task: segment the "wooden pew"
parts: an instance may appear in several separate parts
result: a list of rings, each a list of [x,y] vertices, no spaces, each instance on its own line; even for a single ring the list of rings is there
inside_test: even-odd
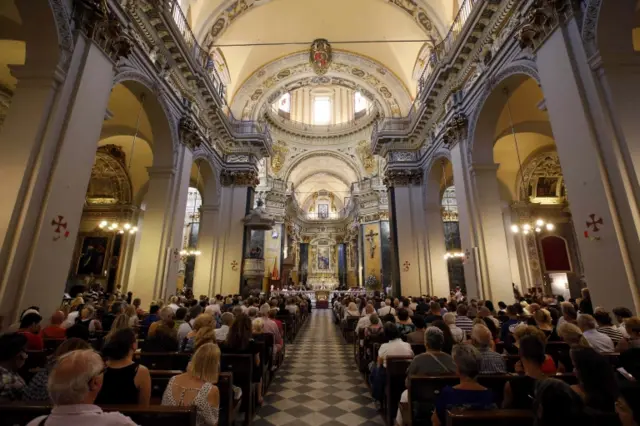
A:
[[[46,351],[50,354],[56,351],[56,350],[61,343],[65,341],[65,339],[44,338],[43,340],[44,344],[45,350]]]
[[[341,322],[342,333],[347,343],[351,343],[350,337],[356,339],[355,333],[355,329],[360,317],[356,316],[348,316],[344,322]]]
[[[151,370],[176,370],[185,371],[190,359],[192,355],[191,353],[171,352],[139,352],[134,355],[134,360],[135,360],[146,366]]]
[[[177,407],[155,406],[143,407],[127,405],[117,406],[112,405],[110,406],[102,406],[104,411],[109,412],[117,411],[129,417],[137,424],[143,426],[173,426],[175,425],[196,426],[196,407]],[[50,414],[52,406],[44,404],[16,403],[0,405],[0,412],[2,412],[2,424],[11,425],[24,425],[37,417]]]
[[[439,376],[412,375],[409,379],[410,385],[408,394],[409,404],[408,412],[411,414],[411,424],[416,425],[423,424],[428,421],[435,406],[435,402],[442,388],[459,384],[459,378],[453,375]],[[495,405],[499,407],[502,405],[505,384],[509,381],[518,380],[525,380],[524,376],[508,374],[501,375],[480,375],[476,378],[480,384],[493,392]],[[553,375],[552,377],[556,379],[562,380],[571,385],[577,383],[577,377],[572,374]]]
[[[501,409],[481,411],[477,410],[452,409],[447,412],[447,426],[483,426],[487,425],[496,426],[511,426],[515,425],[522,426],[533,426],[534,422],[533,412],[530,410],[505,410]],[[588,417],[594,420],[595,426],[612,426],[620,424],[617,413],[600,413],[591,413]]]
[[[219,375],[217,386],[220,394],[219,426],[227,426],[232,425],[234,421],[240,406],[239,402],[236,402],[233,397],[233,374],[228,372],[224,372]],[[162,397],[171,378],[184,372],[176,370],[150,370],[152,384],[151,399],[151,405],[160,405]]]
[[[48,352],[45,350],[41,351],[25,351],[27,355],[27,358],[23,366],[19,369],[18,373],[27,383],[31,380],[38,370],[44,368],[47,363]]]
[[[425,345],[421,344],[412,344],[411,347],[413,351],[415,356],[426,352],[426,348]]]
[[[394,426],[395,420],[401,395],[405,388],[406,371],[414,357],[387,357],[385,392],[385,398],[383,406],[385,411],[385,421],[388,426]]]
[[[233,374],[234,384],[242,389],[242,401],[240,411],[245,412],[245,425],[251,425],[255,411],[256,395],[254,391],[255,387],[252,380],[253,369],[256,368],[254,358],[252,355],[227,354],[223,353],[221,357],[221,372],[229,372]]]

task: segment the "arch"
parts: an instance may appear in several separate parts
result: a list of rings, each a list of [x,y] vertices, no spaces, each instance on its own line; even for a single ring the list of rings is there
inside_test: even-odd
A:
[[[440,161],[445,160],[449,163],[451,163],[451,158],[450,151],[444,148],[440,148],[431,155],[424,167],[424,182],[425,182],[423,195],[426,207],[431,197],[435,194],[439,194],[440,189],[440,185],[438,182],[437,192],[434,192],[434,188],[435,182],[432,182],[437,173],[439,176],[439,181],[441,181],[441,166]]]
[[[593,55],[599,52],[603,59],[607,58],[618,59],[622,55],[634,54],[634,37],[632,33],[633,29],[640,26],[640,12],[637,4],[633,1],[606,2],[602,0],[589,0],[584,11],[582,34],[583,41],[588,54]]]
[[[103,145],[97,151],[88,186],[85,201],[88,206],[103,206],[130,205],[133,200],[133,191],[131,179],[126,169],[125,157],[123,152],[118,145]]]
[[[285,183],[289,181],[291,173],[304,161],[317,157],[329,157],[334,158],[346,164],[355,175],[358,181],[362,180],[363,174],[355,161],[348,157],[333,151],[317,150],[319,151],[312,151],[301,155],[289,164],[287,168],[283,174]]]
[[[218,169],[212,161],[210,155],[203,150],[197,150],[193,156],[193,161],[194,165],[199,165],[200,174],[202,178],[201,187],[198,188],[201,194],[203,206],[215,206],[219,205],[220,188],[219,175],[220,173]]]
[[[542,252],[542,259],[544,263],[545,272],[571,272],[573,271],[568,243],[564,237],[557,235],[546,235],[540,238],[540,245]]]
[[[518,87],[528,79],[533,79],[539,86],[540,82],[535,64],[531,61],[527,60],[514,63],[486,81],[484,90],[469,121],[469,137],[467,148],[468,164],[478,163],[485,164],[493,164],[493,155],[492,150],[495,140],[495,128],[504,103],[503,93],[499,89],[507,87],[512,88]]]
[[[148,118],[152,134],[151,144],[154,156],[153,167],[168,167],[175,168],[178,160],[176,153],[179,146],[179,138],[177,121],[167,101],[164,91],[150,77],[136,69],[127,67],[119,69],[114,79],[114,86],[121,84],[133,93],[145,94],[144,110]]]
[[[317,76],[309,65],[308,52],[298,52],[270,62],[255,70],[237,89],[231,100],[230,105],[234,115],[246,120],[257,120],[263,104],[268,104],[284,91],[292,90],[293,85],[317,83],[337,85],[341,83],[348,87],[362,87],[369,93],[373,94],[387,117],[399,117],[407,114],[411,104],[411,97],[409,91],[400,78],[381,63],[352,52],[334,49],[332,66],[324,76]]]

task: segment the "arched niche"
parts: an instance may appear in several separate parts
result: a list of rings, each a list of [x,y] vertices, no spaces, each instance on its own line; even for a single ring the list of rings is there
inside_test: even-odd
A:
[[[118,145],[104,145],[98,148],[90,180],[85,199],[86,207],[116,207],[120,205],[127,205],[131,204],[133,198],[132,193],[132,186],[126,168],[126,155]]]

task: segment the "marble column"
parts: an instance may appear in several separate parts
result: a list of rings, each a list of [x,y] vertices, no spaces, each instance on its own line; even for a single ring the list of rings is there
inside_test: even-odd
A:
[[[458,209],[458,214],[459,226],[462,250],[468,253],[463,266],[464,270],[466,290],[469,298],[477,298],[481,297],[481,277],[478,273],[478,260],[476,255],[477,243],[475,236],[475,232],[474,219],[472,215],[472,200],[471,187],[467,170],[468,165],[462,149],[466,149],[466,141],[461,141],[450,148],[453,173],[456,192],[456,198]]]
[[[391,218],[392,239],[394,252],[392,257],[395,268],[399,271],[395,274],[395,279],[399,279],[400,291],[403,296],[410,296],[417,297],[430,291],[428,287],[428,273],[426,263],[424,220],[422,173],[422,169],[387,170],[385,178],[385,183],[390,190],[390,202],[393,203]],[[399,283],[394,283],[397,289]]]
[[[502,211],[497,175],[498,164],[471,164],[470,175],[473,186],[474,203],[477,207],[479,226],[477,233],[481,272],[483,277],[483,298],[491,300],[495,303],[502,301],[508,304],[514,302],[511,268],[509,262],[509,253]]]
[[[135,255],[136,268],[133,280],[129,282],[128,289],[141,299],[143,306],[148,306],[154,299],[167,297],[176,293],[179,258],[177,254],[181,249],[190,173],[193,161],[191,150],[182,144],[177,151],[178,159],[177,169],[170,168],[152,167],[148,168],[149,180],[148,191],[143,202],[146,206],[143,215],[142,226],[139,233],[139,246]]]
[[[430,196],[425,199],[424,219],[427,238],[427,254],[426,259],[430,294],[446,297],[449,295],[450,287],[447,261],[445,255],[447,251],[445,242],[444,227],[442,219],[442,208],[439,187],[437,184],[437,191],[428,193]]]
[[[44,317],[48,317],[60,304],[69,270],[91,171],[114,76],[114,59],[125,53],[102,49],[81,34],[78,38],[66,80],[54,97],[52,91],[56,84],[52,79],[47,83],[33,73],[34,81],[24,76],[24,91],[18,88],[14,105],[4,126],[2,139],[7,138],[12,142],[2,141],[0,145],[13,151],[8,157],[0,153],[1,163],[6,159],[14,163],[7,169],[3,164],[0,168],[7,171],[7,185],[1,185],[9,198],[2,203],[9,207],[2,210],[1,226],[10,226],[15,232],[3,232],[3,253],[10,253],[9,263],[4,263],[0,309],[3,315],[15,318],[20,309],[32,305],[39,306]],[[18,210],[25,208],[18,220],[10,211],[14,204]],[[55,97],[54,112],[48,111]],[[32,167],[31,176],[26,172],[25,167]]]
[[[257,184],[257,171],[251,170],[232,171],[224,170],[221,174],[221,182],[222,186],[220,196],[219,227],[215,257],[215,276],[214,285],[215,293],[226,295],[239,293],[241,286],[241,270],[243,259],[243,248],[245,236],[245,228],[242,220],[248,212],[250,207],[249,203],[252,198],[253,187]]]
[[[200,227],[198,237],[198,250],[202,253],[196,260],[194,281],[193,286],[193,292],[196,297],[200,295],[207,295],[211,296],[215,295],[213,286],[215,271],[215,257],[217,233],[219,226],[218,222],[219,216],[219,205],[202,205],[200,208]]]
[[[640,248],[638,208],[629,174],[625,170],[624,153],[620,152],[602,122],[602,107],[582,42],[577,22],[572,18],[549,36],[537,52],[536,59],[542,88],[559,156],[576,231],[586,279],[595,305],[601,306],[609,310],[617,306],[626,306],[638,311],[640,307],[639,285],[640,273]],[[604,221],[598,233],[590,232],[596,239],[581,237],[592,214]]]

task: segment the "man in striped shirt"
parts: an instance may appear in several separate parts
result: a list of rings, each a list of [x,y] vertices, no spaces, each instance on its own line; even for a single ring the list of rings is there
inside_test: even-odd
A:
[[[617,345],[619,341],[623,339],[624,336],[618,328],[613,326],[611,317],[609,313],[603,310],[596,310],[593,316],[596,321],[598,325],[597,330],[602,333],[610,337],[614,345]]]
[[[473,325],[473,321],[467,317],[468,310],[466,305],[461,304],[457,306],[457,315],[455,323],[457,327],[461,328],[465,333],[470,333],[472,329]]]

